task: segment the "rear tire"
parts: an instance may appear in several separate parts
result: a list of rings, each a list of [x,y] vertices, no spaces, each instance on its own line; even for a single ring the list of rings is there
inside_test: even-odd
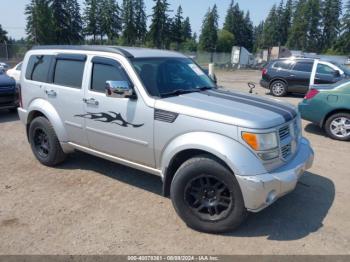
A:
[[[280,80],[277,80],[271,83],[273,84],[270,85],[270,89],[273,96],[278,97],[282,97],[287,95],[287,87],[286,83]]]
[[[221,233],[231,231],[237,228],[245,218],[247,213],[240,187],[234,175],[221,163],[209,155],[203,155],[191,159],[182,164],[176,173],[172,182],[170,193],[173,205],[177,213],[190,228],[203,232],[212,233]]]
[[[41,163],[46,166],[52,167],[57,165],[63,162],[67,155],[63,151],[53,128],[50,122],[44,117],[36,117],[31,123],[29,129],[29,141],[33,152],[35,156],[39,161]]]
[[[331,115],[327,120],[325,124],[325,130],[329,137],[336,140],[345,141],[350,141],[350,114],[348,113],[336,113],[338,114]]]

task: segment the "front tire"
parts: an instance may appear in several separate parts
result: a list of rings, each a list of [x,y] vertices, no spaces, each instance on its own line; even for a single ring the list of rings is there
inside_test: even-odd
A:
[[[221,233],[231,231],[238,227],[245,218],[247,213],[240,187],[234,175],[223,165],[209,155],[203,155],[191,159],[182,164],[176,173],[172,182],[170,193],[175,210],[182,219],[189,227],[199,231],[210,233]]]
[[[325,130],[329,137],[334,138],[332,139],[343,141],[350,141],[350,114],[348,113],[338,113],[333,115],[328,118],[325,124]]]
[[[58,139],[52,126],[50,122],[44,117],[36,117],[31,123],[29,129],[29,141],[33,152],[35,156],[39,161],[41,163],[46,166],[52,167],[57,165],[61,163],[65,160],[66,156],[62,149]]]
[[[282,97],[287,95],[287,86],[285,82],[279,80],[272,82],[270,89],[273,96],[278,97]]]

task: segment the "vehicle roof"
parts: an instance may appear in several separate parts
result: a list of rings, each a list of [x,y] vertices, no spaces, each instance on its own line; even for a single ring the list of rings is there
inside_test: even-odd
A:
[[[287,58],[281,58],[274,61],[282,61],[289,60],[293,61],[291,60],[306,61],[312,61],[316,60],[316,58],[312,58],[300,57],[291,57]]]
[[[88,51],[96,51],[101,52],[114,53],[122,55],[128,58],[136,58],[159,57],[187,57],[180,53],[172,51],[156,49],[145,48],[135,47],[110,46],[84,45],[50,45],[48,46],[36,46],[31,49],[34,50],[65,50]]]

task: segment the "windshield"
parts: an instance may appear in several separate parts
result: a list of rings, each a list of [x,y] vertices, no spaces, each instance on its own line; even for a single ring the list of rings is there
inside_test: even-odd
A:
[[[131,60],[132,63],[144,85],[150,95],[159,97],[174,96],[185,93],[198,92],[204,89],[208,89],[216,87],[215,83],[204,73],[204,71],[189,58],[136,58]]]

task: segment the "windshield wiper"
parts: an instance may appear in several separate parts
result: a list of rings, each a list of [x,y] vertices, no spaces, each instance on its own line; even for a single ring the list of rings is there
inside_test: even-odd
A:
[[[165,97],[178,96],[184,94],[199,92],[200,92],[213,89],[213,87],[205,86],[204,87],[189,89],[180,89],[172,91],[173,92],[163,93],[162,92],[161,97]]]
[[[189,90],[181,89],[177,89],[179,90],[175,90],[171,92],[166,93],[162,93],[161,96],[161,97],[165,97],[178,96],[184,94],[192,93],[196,92],[200,92],[202,90],[198,89],[187,89]]]

